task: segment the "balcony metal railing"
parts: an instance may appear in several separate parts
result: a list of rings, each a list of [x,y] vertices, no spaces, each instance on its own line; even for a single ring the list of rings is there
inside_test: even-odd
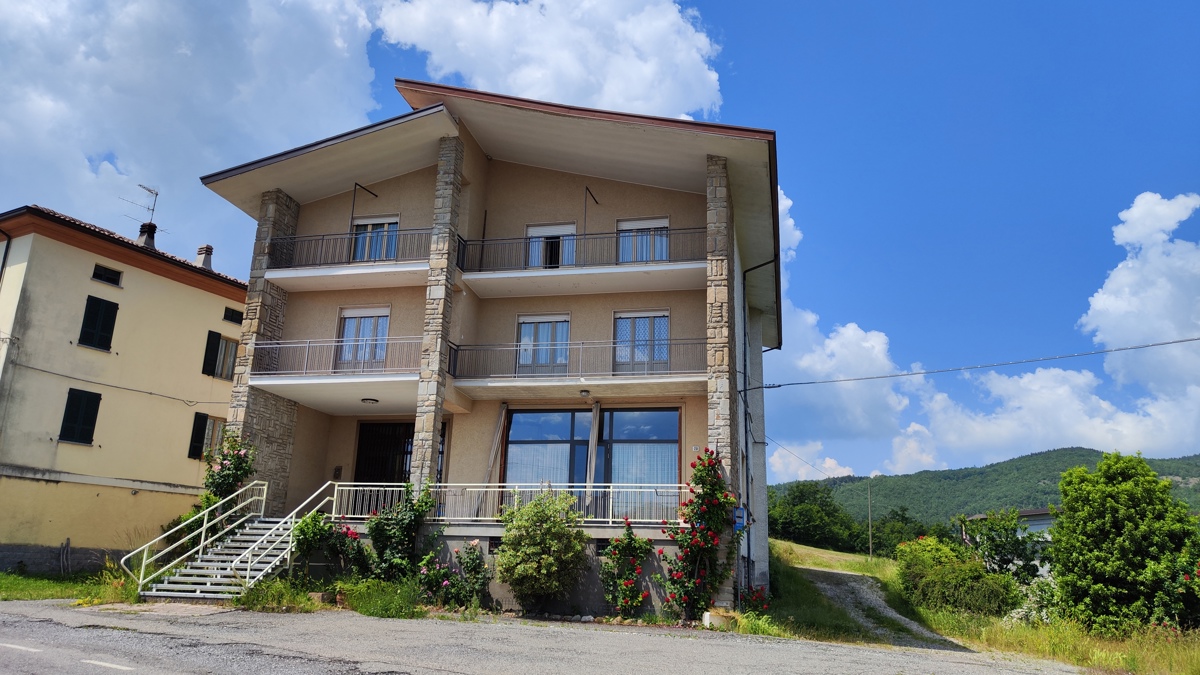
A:
[[[450,374],[461,379],[610,376],[657,376],[706,372],[706,339],[675,339],[670,340],[593,341],[581,342],[523,343],[458,346],[451,349]]]
[[[431,229],[378,231],[371,232],[271,238],[268,269],[276,269],[369,263],[413,261],[424,261],[429,260]]]
[[[458,267],[465,272],[559,269],[565,268],[632,265],[706,260],[707,253],[705,228],[683,229],[658,228],[654,229],[621,231],[612,233],[460,241]]]
[[[502,508],[512,506],[518,496],[524,504],[543,492],[566,492],[577,497],[573,508],[590,524],[621,524],[625,518],[644,524],[678,520],[678,508],[688,486],[675,484],[648,485],[638,484],[594,484],[505,483],[501,484],[431,484],[429,488],[436,504],[426,520],[445,523],[497,522]],[[338,520],[361,521],[397,503],[405,494],[405,485],[374,483],[337,483],[335,487],[333,517]]]
[[[256,342],[251,374],[266,375],[348,374],[403,373],[419,371],[422,341],[420,337],[390,337],[353,339]]]

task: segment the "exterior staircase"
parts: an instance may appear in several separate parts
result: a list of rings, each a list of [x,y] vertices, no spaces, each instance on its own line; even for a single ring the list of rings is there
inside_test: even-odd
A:
[[[283,554],[290,548],[291,522],[283,522],[289,519],[257,517],[249,520],[233,534],[174,571],[172,575],[150,585],[149,590],[143,590],[139,595],[146,601],[178,601],[207,602],[231,600],[241,595],[248,587],[245,580],[247,573],[246,560],[262,557],[261,562],[253,564],[249,569],[256,580],[273,574],[287,561],[288,556]],[[230,564],[242,557],[236,573]]]

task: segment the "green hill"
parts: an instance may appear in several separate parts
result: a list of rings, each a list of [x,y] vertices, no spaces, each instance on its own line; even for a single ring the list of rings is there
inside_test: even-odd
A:
[[[1040,508],[1059,503],[1058,484],[1061,474],[1069,468],[1082,465],[1093,470],[1103,453],[1095,450],[1075,447],[1046,451],[976,468],[930,471],[898,476],[881,476],[871,479],[872,511],[877,518],[892,508],[907,507],[909,515],[926,522],[946,521],[958,514],[973,514],[1000,508]],[[1189,504],[1194,512],[1200,509],[1200,455],[1172,459],[1147,459],[1148,463],[1161,477],[1172,479],[1175,495]],[[867,518],[867,479],[862,477],[842,477],[825,480],[833,488],[835,499],[857,519]]]

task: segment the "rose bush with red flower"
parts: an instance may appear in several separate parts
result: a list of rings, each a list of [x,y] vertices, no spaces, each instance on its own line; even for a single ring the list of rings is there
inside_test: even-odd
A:
[[[621,536],[612,539],[607,548],[603,551],[600,563],[600,575],[602,584],[605,590],[605,599],[620,616],[626,619],[636,617],[640,612],[645,600],[649,597],[649,591],[642,589],[639,584],[643,570],[642,563],[649,555],[653,548],[649,539],[636,536],[627,517],[624,521],[625,529]]]

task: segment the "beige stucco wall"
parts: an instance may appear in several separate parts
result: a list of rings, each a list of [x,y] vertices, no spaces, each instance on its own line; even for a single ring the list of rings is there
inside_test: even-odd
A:
[[[667,309],[670,314],[671,339],[705,338],[705,290],[666,292],[486,299],[479,301],[476,317],[473,322],[468,318],[463,318],[463,324],[474,324],[476,342],[459,344],[488,344],[511,343],[517,340],[517,315],[570,314],[570,341],[599,340],[613,340],[614,313],[620,311],[650,310]]]
[[[283,340],[333,339],[338,337],[340,308],[376,306],[389,307],[389,337],[419,337],[423,329],[423,314],[425,289],[421,287],[402,287],[398,288],[365,289],[342,291],[295,292],[289,295],[283,330]]]
[[[487,239],[524,237],[526,224],[573,221],[577,223],[577,233],[615,232],[617,219],[657,217],[669,216],[671,228],[703,228],[706,224],[706,196],[701,194],[668,190],[493,160],[490,167],[486,208],[488,212]],[[598,203],[588,200],[586,229],[584,221],[584,187],[590,188]]]
[[[290,512],[309,497],[320,486],[332,478],[332,472],[325,472],[329,435],[334,417],[301,405],[297,406],[296,421],[294,427],[293,452],[289,467],[286,509]]]
[[[498,481],[501,475],[503,454],[498,455],[489,481],[486,475],[497,425],[500,418],[500,401],[477,401],[470,414],[454,414],[447,442],[447,470],[444,476],[444,483],[477,483]],[[690,480],[691,470],[687,464],[694,458],[693,447],[704,448],[707,436],[707,404],[704,396],[691,397],[666,397],[600,401],[602,409],[631,408],[679,408],[681,412],[681,481]],[[552,409],[590,411],[590,406],[575,399],[525,401],[509,401],[509,410]]]
[[[21,275],[6,270],[4,288],[6,304],[15,286],[20,285],[21,303],[10,332],[20,340],[9,355],[12,362],[5,367],[4,399],[0,406],[0,463],[80,474],[199,486],[203,477],[202,462],[186,458],[195,411],[225,418],[232,383],[200,373],[209,329],[236,340],[241,326],[221,320],[226,306],[241,310],[244,305],[33,233],[28,261]],[[69,387],[102,394],[92,446],[57,441]],[[88,295],[120,304],[110,353],[76,345]],[[90,279],[95,263],[123,271],[121,288]]]
[[[479,344],[478,329],[480,318],[480,305],[482,301],[468,285],[462,284],[458,290],[453,293],[451,323],[449,335],[451,341],[459,345]]]
[[[393,216],[400,213],[400,229],[429,229],[432,223],[436,166],[431,166],[410,173],[366,186],[379,197],[374,197],[361,189],[353,199],[354,215],[360,218],[381,215]],[[348,190],[343,193],[302,205],[297,226],[297,236],[346,233],[350,231],[350,215],[353,190]]]
[[[466,127],[460,123],[460,134],[464,148],[463,178],[464,184],[460,202],[459,225],[459,236],[465,239],[475,239],[482,238],[491,162]]]
[[[0,477],[0,536],[0,544],[27,544],[57,546],[69,538],[72,547],[130,550],[161,534],[161,526],[190,508],[198,499],[193,495],[164,493],[146,490],[134,491],[124,488]]]

